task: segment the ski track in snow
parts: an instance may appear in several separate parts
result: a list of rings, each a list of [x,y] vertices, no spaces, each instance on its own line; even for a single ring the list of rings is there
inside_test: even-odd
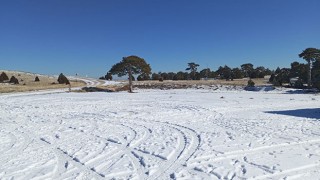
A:
[[[280,91],[274,92],[216,91],[203,89],[199,90],[188,89],[186,90],[140,90],[136,93],[120,92],[116,93],[24,93],[16,95],[10,94],[0,96],[0,179],[143,179],[147,180],[162,179],[320,179],[320,121],[319,96],[310,94],[287,94]],[[96,86],[104,82],[86,79],[88,86]]]

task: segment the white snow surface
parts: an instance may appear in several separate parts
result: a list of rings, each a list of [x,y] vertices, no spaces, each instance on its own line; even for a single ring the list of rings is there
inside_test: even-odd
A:
[[[140,179],[320,179],[320,122],[319,95],[289,93],[283,91],[257,92],[248,92],[239,90],[185,89],[183,90],[139,90],[135,93],[120,92],[116,93],[32,93],[0,95],[0,179]]]

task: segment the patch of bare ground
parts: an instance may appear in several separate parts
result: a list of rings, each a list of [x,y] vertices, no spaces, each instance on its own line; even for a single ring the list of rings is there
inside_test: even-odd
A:
[[[159,81],[136,81],[134,82],[134,86],[135,88],[148,89],[178,89],[191,88],[199,86],[211,86],[215,85],[215,86],[219,85],[240,86],[245,86],[247,85],[248,79],[236,79],[232,81],[220,80],[188,80],[182,81],[184,80],[175,81],[169,80],[161,82]],[[256,86],[261,86],[269,84],[267,79],[260,78],[262,79],[252,79],[254,82]]]
[[[0,73],[5,72],[10,79],[11,76],[15,76],[18,80],[20,84],[13,85],[15,84],[5,83],[0,83],[0,93],[25,92],[28,91],[44,90],[51,89],[56,89],[69,88],[69,85],[63,84],[58,84],[57,77],[54,77],[50,76],[31,73],[25,72],[12,71],[0,70]],[[85,82],[81,81],[70,80],[71,86],[72,87],[81,87],[86,85]],[[37,75],[40,81],[35,82],[35,78],[37,77]]]
[[[95,87],[83,87],[80,92],[116,92],[125,91],[129,91],[129,87],[128,84],[119,84],[115,85],[102,85]]]
[[[197,88],[203,86],[216,86],[214,87],[222,86],[226,86],[243,87],[247,86],[248,79],[236,79],[232,81],[220,80],[177,80],[179,81],[166,80],[162,82],[154,80],[144,81],[135,81],[133,82],[133,86],[134,88],[145,89],[176,89]],[[82,88],[81,92],[109,92],[128,91],[129,89],[128,82],[126,81],[121,81],[123,82],[119,84],[107,85],[102,85],[95,87],[86,87]],[[261,86],[268,85],[268,79],[264,79],[263,78],[259,79],[253,79],[254,82],[256,86]]]

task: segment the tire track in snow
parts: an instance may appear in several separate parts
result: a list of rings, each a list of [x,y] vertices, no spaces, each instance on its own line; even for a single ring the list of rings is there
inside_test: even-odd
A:
[[[193,133],[196,134],[194,130],[178,125],[168,123],[160,122],[156,122],[156,127],[162,126],[173,130],[179,133],[179,140],[178,150],[176,150],[175,154],[171,155],[172,158],[161,163],[158,171],[153,174],[148,178],[147,175],[148,170],[144,166],[139,155],[135,153],[136,151],[140,154],[151,156],[154,158],[160,158],[151,154],[147,154],[134,148],[138,146],[148,138],[152,132],[151,128],[133,123],[127,121],[126,124],[119,122],[108,122],[116,125],[120,125],[128,128],[131,132],[131,138],[126,142],[122,142],[118,143],[112,140],[106,140],[115,145],[120,147],[117,152],[107,159],[113,159],[113,163],[108,165],[106,169],[110,169],[112,165],[116,163],[126,154],[132,161],[138,172],[139,179],[155,179],[159,177],[164,177],[169,178],[173,172],[184,164],[186,164],[186,162],[193,154],[199,146],[200,142],[200,136],[191,134]],[[133,126],[139,126],[144,128],[144,135],[139,139],[135,139],[138,133]],[[191,132],[185,132],[180,129],[188,130]],[[109,173],[112,173],[107,171],[107,176],[111,177]],[[106,159],[102,160],[100,161],[107,161]],[[151,123],[154,125],[154,122],[148,122]],[[94,163],[93,161],[89,163]]]
[[[119,159],[119,157],[122,157],[124,148],[122,145],[121,148],[115,150],[104,154],[101,153],[96,156],[86,160],[87,161],[82,161],[82,160],[76,157],[74,157],[70,155],[66,152],[61,149],[61,151],[62,151],[73,159],[75,159],[80,163],[83,165],[88,166],[89,169],[95,172],[101,176],[102,177],[106,177],[106,173],[101,173],[96,170],[97,165],[98,166],[104,166],[103,162],[108,162],[110,159],[112,164],[116,163]],[[95,138],[98,138],[103,141],[106,145],[109,143],[115,143],[115,141],[105,138],[100,135],[97,135],[93,133],[96,129],[97,125],[96,123],[96,126],[92,126],[89,130],[84,131],[74,127],[70,129],[76,131],[79,133],[85,134],[87,136]],[[128,141],[122,141],[118,143],[118,142],[115,144],[121,145],[125,144],[126,147],[132,140],[132,139]],[[108,169],[113,165],[111,165],[106,169]],[[118,124],[116,125],[120,125],[122,124]]]
[[[132,124],[127,123],[128,125],[124,125],[123,123],[119,124],[123,126],[123,127],[127,127],[132,133],[131,132],[132,137],[128,142],[119,144],[120,148],[121,147],[120,151],[121,156],[126,155],[131,159],[131,161],[134,165],[139,177],[139,179],[146,179],[147,175],[146,174],[147,171],[143,165],[143,164],[134,152],[134,150],[133,148],[140,144],[136,143],[133,146],[132,143],[136,138],[138,134],[136,130],[129,125],[132,125]],[[141,137],[143,138],[136,140],[139,142],[146,138],[145,137]]]
[[[246,154],[253,154],[257,152],[269,149],[271,149],[283,147],[288,147],[300,145],[305,144],[319,143],[320,141],[320,139],[312,139],[314,140],[310,140],[295,142],[291,142],[283,143],[272,145],[258,147],[256,148],[239,150],[235,151],[225,152],[220,156],[215,155],[203,156],[195,158],[191,160],[190,161],[191,164],[188,165],[191,167],[197,167],[195,166],[202,164],[200,165],[208,164],[214,162],[221,161],[227,159],[236,158],[242,156],[243,156]],[[201,161],[201,163],[193,163],[191,162]],[[202,160],[208,160],[208,162],[202,162]]]
[[[126,155],[131,159],[131,161],[135,167],[136,170],[140,179],[146,179],[146,175],[147,171],[142,164],[143,164],[139,159],[134,152],[137,149],[133,149],[146,139],[148,138],[150,133],[152,132],[151,129],[145,129],[145,134],[142,138],[138,139],[136,139],[138,133],[134,128],[129,125],[133,125],[128,123],[124,124],[120,122],[117,123],[113,122],[109,122],[116,126],[118,125],[124,127],[129,130],[130,134],[130,140],[126,137],[123,139],[127,141],[124,141],[120,139],[119,138],[120,142],[116,142],[116,141],[104,138],[99,135],[94,135],[91,131],[90,132],[85,134],[87,135],[101,139],[107,143],[112,143],[118,147],[120,147],[116,150],[112,152],[114,153],[109,153],[105,155],[100,157],[96,157],[85,162],[82,164],[90,165],[91,169],[94,169],[96,172],[95,168],[98,164],[101,168],[105,169],[109,169]],[[103,173],[98,173],[104,177],[110,177],[111,172],[108,171]],[[109,164],[101,165],[103,164],[100,164],[105,162],[109,162]],[[138,126],[137,124],[133,124],[136,126]],[[75,127],[74,130],[78,130]],[[143,126],[141,126],[145,128],[147,127]],[[85,132],[79,131],[80,132],[84,133]],[[138,142],[133,142],[136,141]],[[105,157],[108,156],[107,158]]]
[[[79,161],[79,159],[68,154],[69,153],[65,151],[53,144],[41,138],[37,139],[34,139],[38,142],[44,145],[49,149],[54,152],[55,156],[56,156],[57,162],[58,170],[55,170],[54,175],[57,176],[61,176],[61,175],[66,168],[67,168],[65,164],[67,163],[71,163],[76,167],[78,168],[78,172],[84,172],[87,178],[102,179],[103,176],[95,171],[90,167],[88,167],[83,163]],[[63,165],[62,167],[61,169],[61,165]]]
[[[149,179],[154,179],[163,178],[165,179],[174,177],[174,173],[183,166],[186,166],[187,162],[190,158],[198,149],[200,145],[201,140],[199,135],[192,129],[181,125],[174,124],[167,122],[161,122],[157,121],[155,122],[163,124],[170,128],[175,129],[176,131],[180,133],[180,140],[184,141],[179,143],[183,143],[179,145],[175,155],[173,155],[173,158],[168,160],[163,166],[159,168],[159,171],[152,175]]]
[[[0,155],[0,160],[2,155],[3,157],[4,155],[5,154],[14,148],[14,146],[17,142],[17,138],[16,137],[12,132],[8,132],[1,130],[0,133],[1,137],[6,137],[3,134],[7,135],[9,137],[9,141],[11,141],[7,144],[9,144],[8,146],[1,150]],[[2,136],[1,134],[2,132]]]
[[[45,148],[54,153],[54,154],[56,158],[56,165],[55,169],[51,170],[54,177],[58,177],[62,175],[65,170],[66,169],[64,164],[67,162],[73,164],[78,168],[77,172],[85,172],[86,176],[86,177],[90,178],[101,179],[101,175],[96,173],[91,169],[80,162],[75,158],[71,156],[66,152],[59,148],[60,147],[55,146],[56,143],[52,144],[52,143],[42,138],[39,138],[35,135],[24,128],[20,128],[20,130],[13,130],[13,132],[20,132],[22,136],[23,134],[24,139],[23,144],[18,147],[13,150],[15,151],[10,153],[12,154],[7,155],[6,159],[11,159],[21,153],[27,148],[30,143],[35,142],[40,144]],[[23,176],[25,179],[29,179],[38,174],[36,169],[33,169],[33,171],[28,171],[28,174]],[[45,165],[41,165],[40,169],[46,168],[45,167]],[[64,140],[65,141],[69,141],[69,137],[68,139]],[[2,158],[1,161],[3,161]],[[32,137],[34,138],[29,138]],[[60,142],[61,143],[64,141]],[[62,167],[60,166],[63,165]]]
[[[161,160],[163,161],[158,164],[159,166],[157,171],[147,178],[150,179],[164,178],[166,179],[173,175],[178,169],[182,169],[188,163],[186,163],[192,156],[197,150],[199,148],[201,139],[200,137],[201,136],[196,133],[196,131],[190,128],[180,125],[167,122],[143,120],[145,119],[141,118],[142,117],[139,118],[143,124],[150,124],[155,128],[161,127],[165,127],[165,129],[169,129],[173,130],[178,133],[179,138],[178,136],[179,142],[177,148],[173,151],[175,151],[174,154],[170,154],[170,159],[163,159]]]
[[[17,145],[17,141],[14,142],[16,143],[13,143],[10,149],[10,152],[5,154],[0,154],[0,161],[5,162],[6,162],[11,159],[12,159],[23,152],[33,140],[30,137],[30,136],[25,133],[18,130],[13,130],[13,128],[11,132],[18,133],[19,133],[20,136],[23,137],[23,140],[21,144]],[[12,135],[16,137],[18,136],[14,135]]]
[[[312,163],[314,164],[304,165],[306,166],[301,166],[294,168],[284,170],[271,173],[272,174],[269,174],[258,176],[248,178],[248,180],[259,180],[268,179],[272,179],[276,177],[281,176],[291,173],[296,172],[303,171],[314,168],[318,168],[320,167],[320,163]],[[286,179],[286,177],[284,177],[280,179]]]

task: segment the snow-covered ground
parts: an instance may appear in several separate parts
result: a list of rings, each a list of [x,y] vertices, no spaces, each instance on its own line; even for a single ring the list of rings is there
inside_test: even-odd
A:
[[[211,89],[185,90],[137,90],[138,93],[121,92],[117,93],[32,93],[0,95],[0,179],[142,179],[320,179],[320,96],[311,94],[290,94],[283,91],[257,92],[248,92],[239,90],[217,91]]]

